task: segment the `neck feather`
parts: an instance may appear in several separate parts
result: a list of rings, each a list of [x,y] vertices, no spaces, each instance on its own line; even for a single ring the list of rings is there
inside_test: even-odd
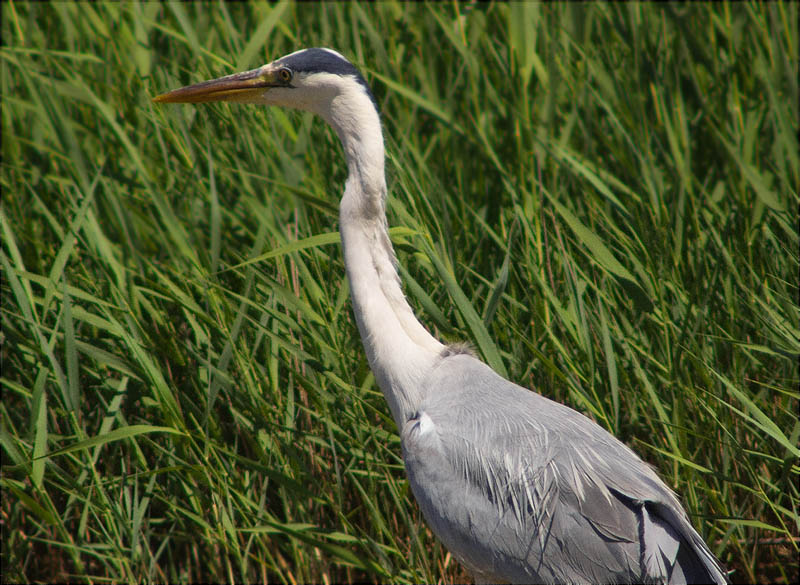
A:
[[[340,227],[344,258],[356,320],[371,368],[389,404],[399,429],[414,414],[422,398],[423,379],[439,359],[444,346],[429,333],[416,318],[403,293],[396,267],[396,258],[389,237],[385,211],[386,185],[384,171],[384,147],[379,117],[369,97],[361,91],[361,96],[344,95],[338,104],[335,99],[327,121],[334,127],[342,142],[347,160],[349,173],[340,208]]]

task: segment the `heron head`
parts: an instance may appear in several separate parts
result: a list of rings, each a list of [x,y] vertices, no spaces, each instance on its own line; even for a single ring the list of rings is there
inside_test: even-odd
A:
[[[161,103],[196,103],[220,101],[280,106],[311,111],[328,118],[336,98],[353,92],[365,94],[375,107],[375,100],[366,82],[354,65],[338,52],[325,48],[310,48],[295,52],[255,69],[184,87],[156,96],[153,101]]]

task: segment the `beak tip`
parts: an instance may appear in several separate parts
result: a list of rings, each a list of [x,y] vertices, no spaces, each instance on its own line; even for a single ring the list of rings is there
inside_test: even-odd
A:
[[[152,102],[157,103],[161,103],[170,102],[170,96],[169,92],[165,93],[159,94],[151,98]]]

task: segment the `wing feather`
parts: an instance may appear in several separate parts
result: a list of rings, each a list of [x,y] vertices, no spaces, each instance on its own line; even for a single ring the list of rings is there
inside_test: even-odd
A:
[[[418,413],[401,431],[404,456],[411,486],[432,529],[464,565],[482,575],[517,582],[668,582],[672,574],[679,579],[681,571],[673,571],[683,549],[702,547],[700,568],[710,559],[718,574],[709,571],[705,580],[725,581],[720,569],[693,528],[673,493],[658,478],[656,474],[627,447],[582,414],[504,380],[484,364],[465,354],[447,357],[431,377]]]

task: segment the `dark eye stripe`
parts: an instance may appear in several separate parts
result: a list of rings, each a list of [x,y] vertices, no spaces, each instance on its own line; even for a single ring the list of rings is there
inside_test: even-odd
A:
[[[357,82],[361,84],[377,111],[378,109],[377,103],[367,83],[356,67],[344,58],[330,51],[320,48],[310,48],[282,58],[276,63],[288,69],[291,74],[297,73],[310,74],[323,72],[346,76],[353,76]]]

